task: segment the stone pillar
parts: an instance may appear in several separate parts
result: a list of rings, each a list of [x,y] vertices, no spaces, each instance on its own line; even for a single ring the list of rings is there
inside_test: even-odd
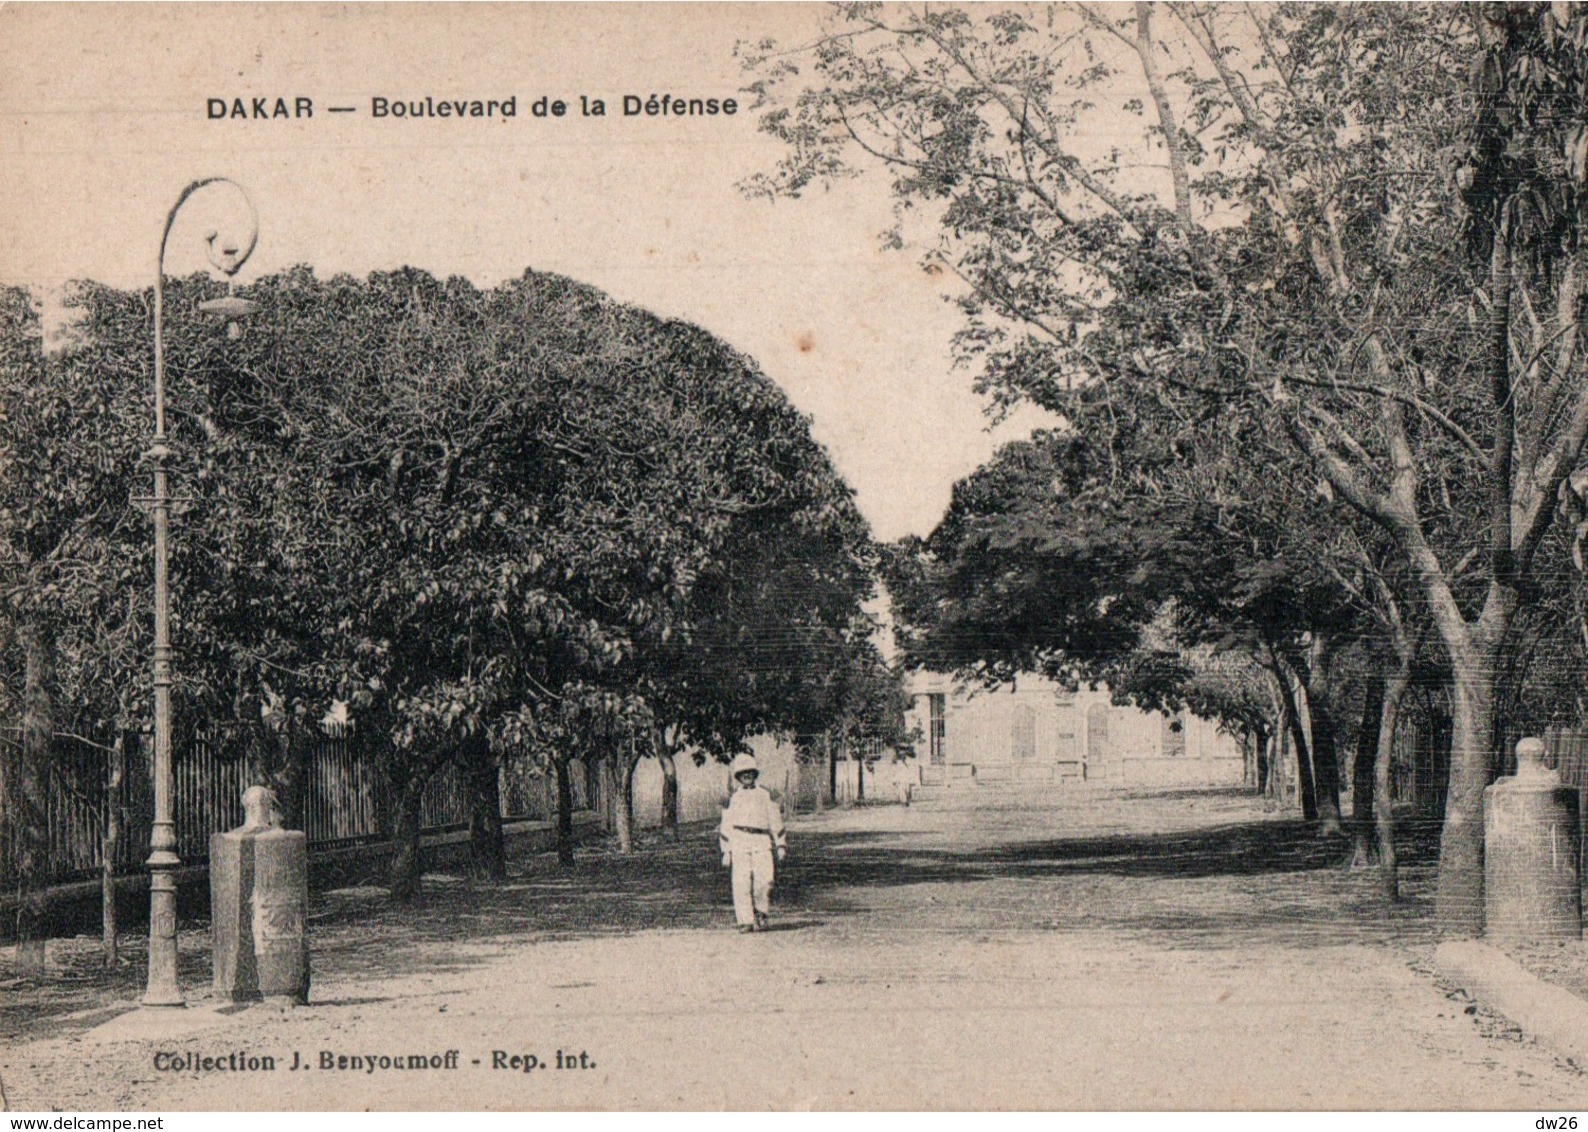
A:
[[[265,786],[252,786],[244,794],[245,824],[237,829],[212,835],[210,855],[214,986],[217,996],[238,1002],[274,998],[300,1003],[307,1001],[310,975],[306,930],[307,908],[306,834],[279,828],[275,795]]]
[[[1544,743],[1532,737],[1517,744],[1517,773],[1490,785],[1484,795],[1485,847],[1485,935],[1499,942],[1531,942],[1549,939],[1580,939],[1582,934],[1579,859],[1578,799],[1575,791],[1563,786],[1557,773],[1543,764]]]

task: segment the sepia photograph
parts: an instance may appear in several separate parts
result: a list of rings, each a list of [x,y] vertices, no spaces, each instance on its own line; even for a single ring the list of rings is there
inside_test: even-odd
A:
[[[53,1114],[568,1112],[1506,1113],[1518,1129],[1573,1129],[1588,1086],[1588,957],[1583,934],[1588,716],[1588,6],[1568,3],[33,3],[0,5],[0,1106],[13,1128],[104,1129]]]

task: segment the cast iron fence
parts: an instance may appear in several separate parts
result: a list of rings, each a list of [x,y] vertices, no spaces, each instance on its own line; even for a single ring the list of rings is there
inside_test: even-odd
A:
[[[120,833],[114,853],[115,872],[137,872],[149,856],[153,800],[150,745],[144,736],[129,732],[122,737],[122,777],[113,790],[114,741],[110,736],[57,735],[52,746],[47,785],[48,883],[61,883],[96,875],[103,868],[107,805],[118,807]],[[383,840],[391,827],[379,771],[371,753],[352,728],[328,728],[307,742],[301,804],[302,827],[312,848],[331,848]],[[248,756],[212,733],[173,746],[173,805],[179,856],[185,864],[207,860],[210,835],[243,824],[241,794],[250,783]],[[504,760],[500,775],[503,820],[553,820],[557,794],[552,777],[511,758]],[[466,827],[469,813],[468,784],[457,765],[446,765],[431,778],[422,797],[421,824],[427,834]],[[590,809],[590,776],[576,763],[570,776],[576,810]],[[13,764],[21,732],[0,728],[0,765]],[[0,840],[0,888],[12,888],[16,880],[5,842]]]

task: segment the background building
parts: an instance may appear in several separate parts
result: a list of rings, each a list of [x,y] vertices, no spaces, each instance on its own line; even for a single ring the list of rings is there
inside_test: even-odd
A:
[[[923,786],[1011,783],[1082,783],[1124,786],[1237,786],[1243,783],[1244,759],[1239,742],[1215,723],[1185,712],[1171,715],[1111,704],[1107,689],[1071,692],[1040,676],[1022,676],[1014,685],[992,690],[966,687],[945,674],[922,672],[914,675],[909,723],[918,730],[917,752]]]

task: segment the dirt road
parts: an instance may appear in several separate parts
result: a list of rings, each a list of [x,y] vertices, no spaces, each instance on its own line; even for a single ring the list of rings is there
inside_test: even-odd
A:
[[[0,1068],[13,1108],[30,1109],[827,1107],[1544,1109],[1576,1106],[1588,1084],[1580,1073],[1446,996],[1425,972],[1428,908],[1422,897],[1390,913],[1377,904],[1371,876],[1338,869],[1337,851],[1243,797],[1211,794],[1168,798],[1101,797],[1005,810],[858,809],[796,823],[773,932],[743,937],[731,931],[725,881],[707,836],[626,859],[595,854],[567,875],[535,861],[498,889],[468,890],[446,877],[431,881],[429,911],[397,914],[371,889],[317,896],[314,1003],[288,1013],[258,1006],[229,1016],[199,1007],[146,1024],[141,1015],[0,1051]],[[1427,879],[1415,866],[1408,879],[1415,896]]]

